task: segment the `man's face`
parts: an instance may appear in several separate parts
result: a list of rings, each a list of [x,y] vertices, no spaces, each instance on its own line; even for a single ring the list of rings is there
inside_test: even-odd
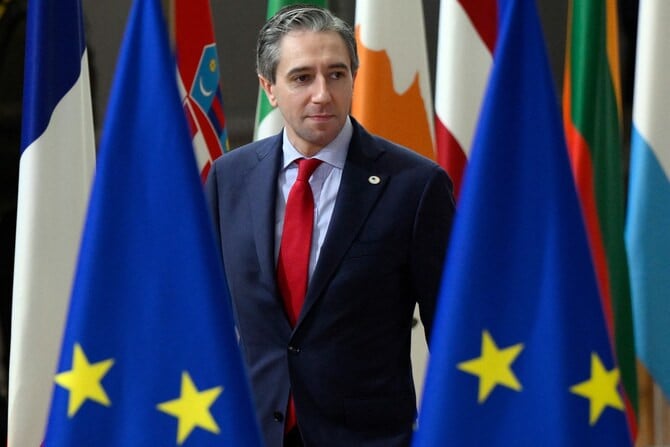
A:
[[[280,43],[280,57],[276,72],[276,83],[272,84],[266,79],[259,76],[260,81],[272,105],[279,108],[285,120],[287,134],[290,141],[303,155],[312,156],[336,137],[344,125],[351,107],[353,88],[353,79],[350,66],[350,57],[343,39],[335,32],[292,31],[284,36]]]

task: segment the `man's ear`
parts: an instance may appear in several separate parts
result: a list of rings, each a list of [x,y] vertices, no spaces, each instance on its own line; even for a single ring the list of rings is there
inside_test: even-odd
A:
[[[277,107],[277,101],[275,96],[273,92],[273,84],[267,79],[260,75],[258,75],[259,83],[261,87],[265,92],[270,102],[273,107]]]

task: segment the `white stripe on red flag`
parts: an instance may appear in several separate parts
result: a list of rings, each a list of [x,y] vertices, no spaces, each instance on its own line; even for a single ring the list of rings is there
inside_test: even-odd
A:
[[[492,54],[497,33],[497,9],[495,0],[441,0],[440,21],[438,36],[435,107],[436,146],[438,162],[447,170],[454,182],[456,198],[458,197],[461,181],[470,151],[482,101],[492,63]]]

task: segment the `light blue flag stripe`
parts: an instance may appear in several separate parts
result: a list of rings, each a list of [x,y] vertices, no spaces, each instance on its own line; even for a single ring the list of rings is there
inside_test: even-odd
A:
[[[640,358],[664,392],[666,396],[670,396],[670,350],[667,345],[670,338],[670,182],[662,168],[652,149],[634,127],[632,133],[629,203],[626,234],[633,300],[634,323],[636,330],[636,349]]]
[[[636,349],[640,358],[664,392],[670,399],[670,351],[666,346],[670,336],[670,130],[668,119],[670,108],[670,30],[667,25],[670,21],[670,2],[663,0],[640,0],[636,58],[628,208],[625,237],[627,246],[631,281],[633,316],[635,325]]]

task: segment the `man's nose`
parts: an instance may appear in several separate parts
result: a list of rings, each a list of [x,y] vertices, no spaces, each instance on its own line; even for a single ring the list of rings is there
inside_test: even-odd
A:
[[[328,83],[328,79],[324,76],[317,76],[314,84],[314,88],[313,92],[312,97],[313,102],[318,103],[322,103],[330,101],[331,96]]]

